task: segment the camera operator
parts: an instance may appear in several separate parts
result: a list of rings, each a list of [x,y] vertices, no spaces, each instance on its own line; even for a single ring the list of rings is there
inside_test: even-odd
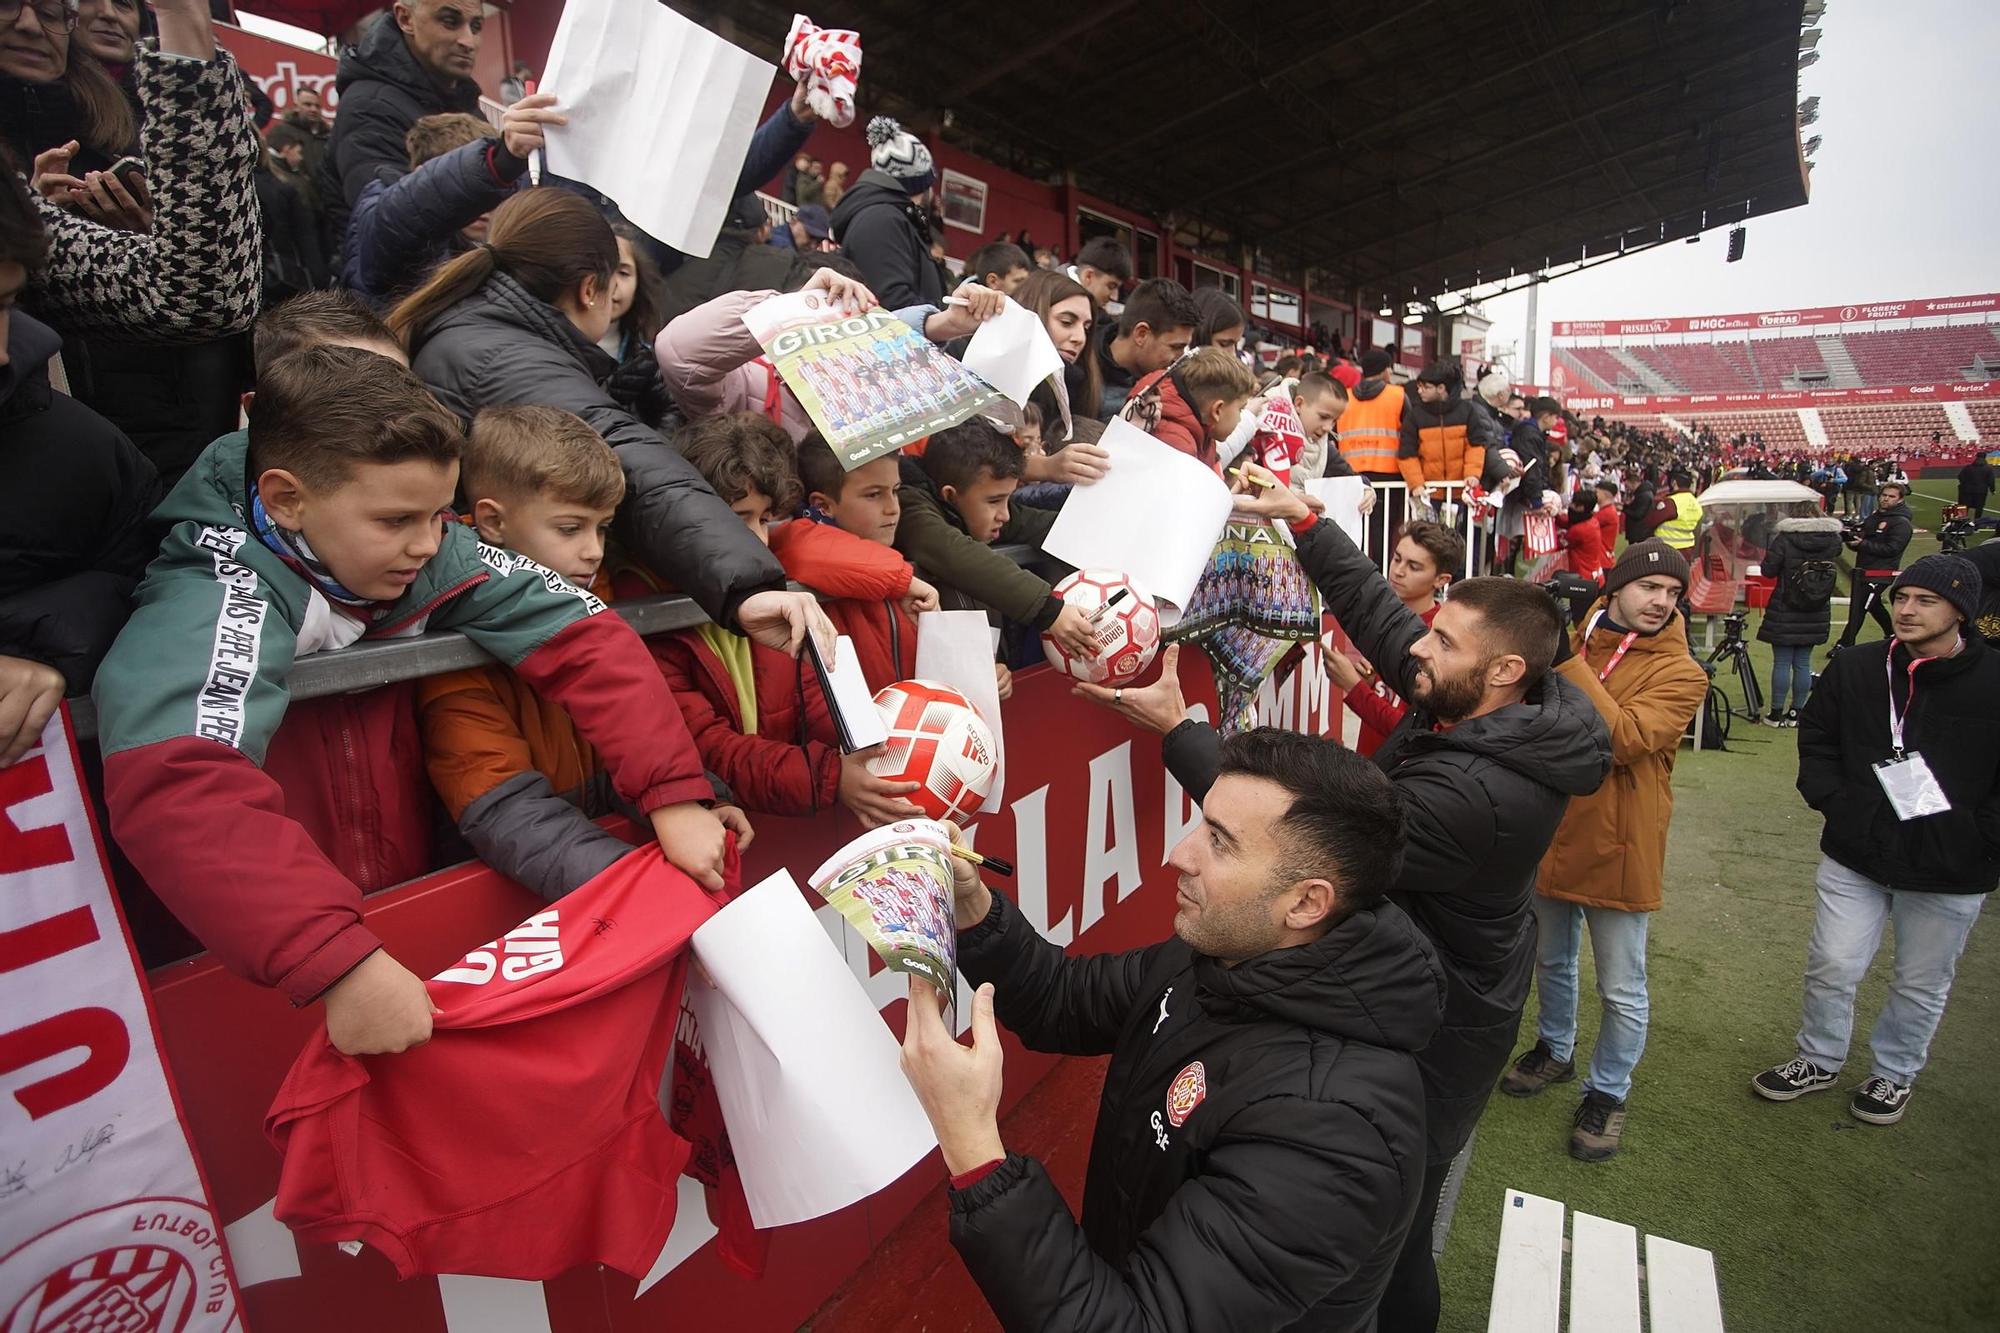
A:
[[[1834,652],[1853,647],[1866,617],[1872,614],[1883,630],[1885,637],[1894,637],[1893,625],[1882,603],[1883,594],[1896,577],[1904,553],[1912,538],[1913,527],[1906,502],[1907,488],[1895,483],[1885,483],[1880,490],[1875,511],[1860,522],[1858,529],[1842,537],[1855,554],[1849,619]]]

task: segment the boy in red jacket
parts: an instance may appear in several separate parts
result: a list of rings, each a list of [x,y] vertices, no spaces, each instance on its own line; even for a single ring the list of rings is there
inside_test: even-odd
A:
[[[653,652],[688,724],[704,762],[750,810],[785,815],[809,815],[840,802],[867,828],[920,815],[904,797],[920,784],[890,782],[867,772],[868,752],[840,755],[836,730],[816,678],[795,659],[710,623],[654,640]],[[677,445],[735,514],[778,555],[790,578],[836,595],[865,595],[884,584],[883,563],[870,542],[835,528],[802,521],[776,522],[797,509],[800,488],[790,436],[759,413],[744,412],[699,420],[677,436]]]
[[[1240,360],[1216,347],[1197,349],[1173,365],[1137,383],[1120,416],[1162,442],[1191,455],[1219,471],[1219,444],[1234,432],[1246,405],[1257,389],[1255,379]]]

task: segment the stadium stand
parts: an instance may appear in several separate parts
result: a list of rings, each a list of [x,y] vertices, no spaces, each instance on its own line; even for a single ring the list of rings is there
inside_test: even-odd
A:
[[[1732,344],[1716,343],[1691,343],[1661,344],[1627,349],[1642,361],[1654,368],[1680,391],[1719,392],[1756,390],[1759,386],[1750,367],[1748,348],[1740,340]]]
[[[1968,413],[1982,441],[1989,443],[2000,443],[2000,403],[1970,403],[1966,405]]]
[[[1839,451],[1879,446],[1928,444],[1934,433],[1940,433],[1947,439],[1956,439],[1956,433],[1943,408],[1935,403],[1888,404],[1863,408],[1821,409],[1819,414],[1833,449]]]
[[[1739,435],[1761,435],[1768,448],[1787,450],[1806,450],[1810,446],[1798,411],[1766,411],[1675,415],[1676,419],[1686,426],[1706,426],[1718,436],[1726,439]]]
[[[1797,387],[1800,373],[1820,383],[1833,383],[1831,372],[1817,338],[1802,336],[1756,341],[1744,344],[1754,371],[1755,387],[1765,391]]]
[[[1991,324],[1846,334],[1841,339],[1867,386],[1912,384],[1932,381],[1989,378],[2000,368],[2000,340]]]

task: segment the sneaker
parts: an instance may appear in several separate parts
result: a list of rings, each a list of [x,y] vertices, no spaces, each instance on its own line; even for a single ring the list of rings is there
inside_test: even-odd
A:
[[[1594,1162],[1610,1159],[1618,1152],[1627,1115],[1624,1102],[1592,1090],[1587,1089],[1574,1117],[1574,1126],[1569,1145],[1569,1154],[1579,1161]]]
[[[1796,707],[1787,710],[1784,716],[1783,727],[1795,729],[1799,724],[1799,711]]]
[[[1502,1092],[1511,1096],[1524,1098],[1538,1095],[1551,1084],[1572,1081],[1575,1076],[1574,1062],[1556,1060],[1546,1042],[1538,1040],[1535,1046],[1523,1053],[1503,1077],[1499,1085]]]
[[[1790,1061],[1759,1073],[1752,1080],[1752,1091],[1768,1100],[1788,1103],[1810,1092],[1833,1086],[1838,1074],[1826,1070],[1801,1057],[1796,1057]]]
[[[1773,709],[1763,721],[1765,725],[1774,728],[1781,728],[1786,725],[1785,714],[1779,710]]]
[[[1899,1085],[1882,1076],[1872,1076],[1854,1092],[1850,1102],[1850,1112],[1855,1118],[1870,1124],[1889,1125],[1897,1123],[1903,1115],[1913,1091],[1912,1085]]]

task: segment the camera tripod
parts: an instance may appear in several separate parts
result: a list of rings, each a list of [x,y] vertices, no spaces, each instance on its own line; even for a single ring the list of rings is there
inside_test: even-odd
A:
[[[1744,633],[1747,622],[1747,612],[1735,610],[1723,618],[1724,639],[1711,650],[1704,663],[1711,678],[1716,676],[1718,662],[1732,662],[1744,696],[1743,710],[1737,714],[1754,723],[1761,719],[1765,701]]]

